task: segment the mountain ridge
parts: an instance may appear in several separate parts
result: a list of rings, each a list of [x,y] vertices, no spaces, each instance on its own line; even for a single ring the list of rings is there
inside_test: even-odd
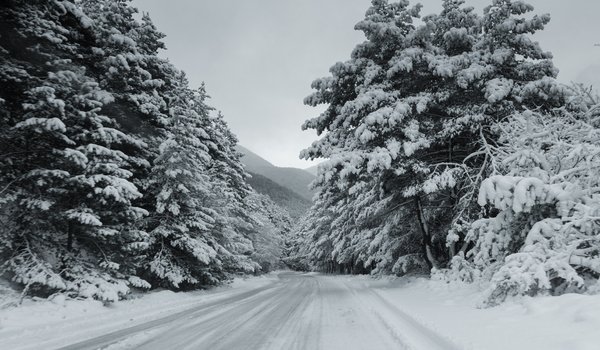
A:
[[[318,164],[317,164],[310,167],[303,169],[305,171],[311,174],[316,177],[318,169]]]
[[[241,145],[237,145],[236,148],[242,154],[241,161],[246,167],[247,172],[260,175],[270,180],[278,185],[290,190],[302,198],[311,202],[315,191],[309,188],[310,183],[315,179],[315,176],[303,169],[288,167],[278,167]]]
[[[247,181],[255,191],[267,196],[276,204],[281,207],[286,209],[292,218],[301,218],[311,206],[312,202],[308,200],[291,190],[278,184],[266,177],[256,173],[248,172],[252,176]]]

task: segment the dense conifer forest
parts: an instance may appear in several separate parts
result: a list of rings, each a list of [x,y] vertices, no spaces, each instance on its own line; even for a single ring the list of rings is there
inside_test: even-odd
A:
[[[442,0],[442,12],[422,17],[421,6],[402,1],[375,0],[356,28],[367,39],[355,47],[348,60],[332,65],[329,76],[313,81],[314,92],[303,101],[310,106],[325,105],[325,112],[304,122],[303,129],[316,131],[320,137],[300,154],[302,158],[321,162],[313,185],[316,200],[306,214],[308,199],[269,197],[269,179],[256,177],[252,181],[262,195],[253,189],[236,147],[238,142],[221,113],[211,106],[206,86],[191,87],[184,73],[159,54],[165,47],[162,34],[148,17],[123,0],[8,0],[0,10],[0,244],[1,274],[21,286],[23,295],[47,296],[57,292],[109,301],[125,297],[132,288],[187,290],[219,285],[237,274],[254,274],[282,267],[326,272],[395,275],[423,273],[447,280],[491,282],[485,294],[488,306],[503,302],[508,296],[584,292],[594,288],[600,274],[599,197],[599,100],[592,89],[559,83],[552,57],[531,36],[547,26],[551,17],[533,13],[533,7],[522,1],[494,0],[481,14],[459,0]]]
[[[208,287],[219,284],[238,273],[256,273],[277,266],[284,233],[290,220],[271,200],[252,191],[236,148],[237,141],[221,115],[210,106],[205,86],[191,87],[184,73],[158,54],[164,48],[163,37],[146,14],[141,14],[127,1],[100,0],[80,1],[11,1],[0,8],[0,220],[0,272],[22,286],[24,294],[47,295],[60,291],[75,297],[91,297],[108,301],[119,300],[133,288],[146,289],[160,287],[178,290]]]
[[[558,83],[551,55],[532,39],[533,34],[544,29],[551,16],[534,14],[532,6],[522,1],[494,0],[481,15],[462,1],[444,0],[441,13],[422,17],[420,5],[411,6],[408,1],[374,0],[364,19],[354,28],[363,32],[367,40],[355,47],[349,60],[332,65],[330,76],[313,81],[314,93],[304,100],[309,106],[326,105],[325,113],[306,121],[302,128],[315,130],[321,137],[301,154],[306,159],[327,159],[319,166],[316,184],[320,191],[306,221],[295,230],[296,248],[289,259],[297,265],[330,272],[401,274],[430,271],[450,280],[492,281],[486,297],[491,306],[510,296],[584,291],[595,284],[600,274],[599,196],[598,183],[599,100],[590,89]]]

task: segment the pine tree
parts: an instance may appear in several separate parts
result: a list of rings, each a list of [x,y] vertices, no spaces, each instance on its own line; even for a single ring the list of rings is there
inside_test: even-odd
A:
[[[245,171],[240,159],[242,155],[236,150],[237,138],[229,129],[221,113],[214,114],[207,119],[210,139],[208,140],[209,152],[213,160],[209,173],[218,202],[217,207],[221,217],[220,230],[225,237],[224,246],[229,253],[226,262],[226,269],[233,272],[258,272],[261,268],[252,257],[252,252],[259,247],[253,244],[256,240],[256,235],[260,235],[261,227],[254,227],[252,215],[254,210],[266,210],[266,207],[257,204],[249,206],[247,198],[252,192],[246,181],[248,175]],[[261,204],[268,205],[266,201]],[[204,87],[200,90],[204,92]]]
[[[87,65],[102,88],[110,92],[114,98],[114,102],[105,107],[104,111],[117,121],[121,130],[140,141],[138,147],[129,147],[126,151],[133,156],[131,160],[132,182],[142,189],[147,189],[152,160],[158,156],[159,145],[165,140],[171,117],[168,106],[171,94],[176,88],[179,71],[165,59],[158,56],[159,50],[166,48],[160,40],[165,36],[158,31],[147,14],[142,15],[140,23],[133,18],[137,10],[129,5],[129,1],[85,0],[80,4],[94,22],[94,41],[82,56],[82,60]],[[139,200],[138,204],[148,210],[153,210],[153,200],[148,195]]]
[[[183,73],[157,54],[163,48],[162,37],[146,13],[136,20],[137,11],[126,0],[42,1],[27,2],[11,0],[0,11],[0,121],[0,213],[3,225],[0,235],[1,272],[25,286],[24,293],[43,295],[56,292],[111,301],[124,297],[131,287],[186,289],[218,284],[238,272],[257,272],[269,268],[276,264],[280,240],[289,223],[284,215],[264,198],[258,198],[245,181],[247,176],[235,149],[237,140],[221,116],[206,104],[206,90],[191,90]]]
[[[203,107],[193,106],[195,100],[203,104],[203,98],[187,88],[187,80],[181,74],[179,89],[172,94],[170,109],[173,116],[169,137],[160,145],[160,153],[153,166],[151,184],[157,188],[156,201],[157,226],[151,229],[151,249],[149,259],[149,274],[163,284],[177,288],[184,288],[190,286],[216,284],[220,279],[222,261],[218,256],[222,248],[214,233],[214,228],[218,214],[213,208],[215,198],[208,170],[212,161],[208,147],[204,141],[209,138],[202,121],[208,117],[208,111]]]
[[[72,2],[34,2],[26,4],[15,1],[3,9],[2,15],[14,37],[3,37],[3,67],[11,67],[3,79],[15,88],[2,97],[8,119],[2,142],[11,145],[4,157],[1,170],[4,187],[2,211],[8,215],[10,229],[4,235],[2,252],[5,258],[4,269],[10,273],[13,279],[29,288],[44,290],[65,290],[75,294],[107,300],[116,300],[128,291],[127,285],[148,286],[137,278],[125,279],[134,271],[120,264],[129,251],[144,247],[144,233],[129,228],[146,213],[131,203],[142,195],[129,180],[132,174],[128,169],[130,157],[118,148],[125,145],[138,146],[139,142],[116,129],[114,120],[102,113],[103,107],[113,102],[113,96],[87,75],[87,69],[76,61],[77,54],[83,50],[91,20]],[[20,57],[21,47],[15,47],[15,38],[22,38],[27,54]]]
[[[275,204],[268,196],[252,192],[244,198],[244,207],[248,216],[245,220],[248,224],[244,233],[248,236],[252,243],[251,259],[259,265],[258,268],[261,272],[269,272],[276,269],[284,267],[282,260],[284,253],[285,243],[288,238],[292,225],[292,220],[288,213],[283,209]]]
[[[355,48],[349,61],[331,67],[332,77],[314,81],[315,93],[306,99],[306,104],[315,105],[325,103],[330,105],[322,115],[306,122],[303,127],[325,135],[302,154],[306,159],[327,158],[317,181],[321,187],[320,202],[314,209],[325,215],[333,215],[331,233],[327,233],[331,247],[330,257],[335,263],[352,264],[359,262],[375,271],[400,271],[412,266],[442,266],[456,252],[455,245],[459,242],[466,250],[465,229],[472,218],[477,216],[476,189],[492,166],[488,150],[498,137],[493,128],[496,123],[516,111],[535,106],[547,110],[565,103],[565,95],[553,78],[556,73],[549,57],[527,35],[541,29],[549,21],[547,16],[528,18],[521,16],[532,9],[520,2],[496,1],[481,18],[459,1],[444,1],[441,14],[425,17],[421,26],[412,25],[420,7],[409,9],[407,0],[391,4],[386,1],[373,1],[373,5],[356,28],[364,32],[367,40]]]
[[[486,294],[486,303],[491,306],[503,301],[509,296],[585,291],[600,274],[598,226],[595,219],[600,208],[597,191],[598,147],[598,101],[582,98],[581,91],[575,91],[572,104],[550,112],[526,111],[515,114],[501,124],[503,132],[496,155],[501,166],[497,173],[483,181],[479,195],[479,204],[499,212],[494,217],[479,219],[473,223],[469,238],[476,244],[471,253],[473,264],[465,267],[482,276],[491,276],[491,285]]]
[[[165,59],[158,57],[158,52],[166,46],[160,41],[165,35],[157,31],[147,14],[143,15],[140,23],[134,19],[137,9],[130,6],[128,0],[86,0],[82,2],[82,7],[94,21],[94,33],[95,41],[82,58],[90,68],[102,87],[114,94],[115,102],[110,107],[110,114],[116,118],[124,129],[148,138],[152,136],[161,136],[161,131],[170,121],[166,97],[177,83],[178,70]]]

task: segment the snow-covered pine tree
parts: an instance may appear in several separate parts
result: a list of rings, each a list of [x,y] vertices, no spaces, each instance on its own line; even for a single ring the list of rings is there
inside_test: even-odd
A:
[[[88,65],[104,89],[111,92],[116,97],[110,111],[121,124],[123,128],[147,137],[160,136],[160,128],[169,123],[168,107],[165,98],[177,83],[178,70],[165,59],[158,56],[158,50],[166,48],[160,40],[165,36],[157,30],[147,14],[142,15],[141,21],[135,20],[134,15],[139,11],[130,5],[130,0],[85,0],[80,3],[82,7],[94,22],[94,37],[95,41],[82,58]]]
[[[142,15],[141,22],[134,19],[138,10],[129,5],[130,1],[86,0],[81,2],[82,9],[94,20],[93,41],[81,58],[102,88],[110,92],[114,98],[114,102],[105,107],[104,111],[118,122],[122,131],[144,142],[144,147],[131,148],[127,152],[136,156],[131,159],[132,182],[140,188],[147,189],[151,160],[157,157],[159,145],[165,140],[167,127],[171,117],[168,108],[168,97],[176,88],[179,71],[165,59],[158,56],[158,51],[166,48],[160,40],[165,36],[157,30],[147,14]],[[150,211],[155,203],[151,197],[145,196],[137,203]]]
[[[230,272],[258,272],[261,268],[249,257],[254,249],[251,238],[253,237],[246,234],[253,231],[247,231],[251,220],[248,216],[252,209],[248,208],[244,200],[251,192],[250,188],[246,181],[247,175],[240,160],[241,155],[236,151],[237,138],[230,130],[221,113],[205,113],[214,109],[205,103],[208,97],[204,85],[198,90],[198,97],[193,106],[201,114],[206,115],[201,121],[206,134],[202,141],[207,145],[211,161],[210,165],[207,169],[207,173],[211,180],[211,191],[214,196],[214,210],[219,214],[216,218],[214,235],[218,235],[223,248],[221,255],[224,270]]]
[[[527,18],[523,15],[532,8],[521,2],[495,1],[482,19],[459,1],[444,1],[441,14],[425,17],[422,25],[417,28],[411,23],[419,8],[409,9],[407,1],[390,4],[386,1],[376,0],[357,27],[365,33],[367,40],[353,51],[351,60],[331,67],[332,77],[314,81],[315,93],[305,100],[309,105],[330,104],[322,115],[306,122],[304,126],[324,135],[302,154],[306,158],[328,158],[317,177],[322,205],[312,208],[326,215],[334,215],[330,230],[323,230],[333,248],[328,258],[341,263],[365,262],[361,254],[375,261],[375,271],[389,271],[427,263],[431,266],[441,266],[454,252],[454,243],[463,243],[467,232],[459,230],[473,216],[476,191],[490,164],[488,149],[497,137],[491,127],[514,111],[530,107],[548,109],[563,104],[565,96],[552,78],[556,73],[549,57],[527,35],[543,28],[548,20],[547,16]],[[450,251],[446,250],[447,233],[450,226],[454,228],[449,239]]]
[[[111,106],[111,112],[119,118],[123,128],[143,139],[148,146],[139,156],[152,162],[158,155],[158,146],[172,134],[173,118],[180,118],[175,115],[173,106],[180,106],[184,103],[198,115],[196,129],[203,130],[204,134],[196,136],[204,149],[197,152],[206,152],[206,163],[204,168],[196,170],[211,179],[206,190],[212,197],[208,206],[214,209],[213,221],[211,232],[212,237],[222,245],[219,252],[223,271],[244,269],[249,270],[256,266],[243,255],[235,253],[236,248],[243,251],[251,248],[251,243],[232,229],[231,218],[237,215],[231,213],[241,206],[241,199],[244,195],[245,175],[232,147],[237,142],[220,116],[211,115],[212,108],[205,104],[206,94],[203,86],[195,93],[190,92],[186,82],[181,81],[180,72],[167,61],[157,56],[158,50],[165,48],[160,40],[164,35],[156,30],[147,14],[142,15],[141,23],[134,21],[133,17],[137,10],[129,5],[129,1],[84,0],[84,8],[90,9],[100,29],[101,50],[93,50],[90,58],[95,62],[96,70],[102,74],[99,78],[107,89],[112,92],[116,100]],[[152,212],[147,229],[154,229],[156,215],[154,192],[148,181],[157,180],[152,176],[148,177],[148,163],[140,162],[134,175],[135,183],[149,192],[140,204]],[[223,276],[215,279],[221,280]]]
[[[311,106],[327,102],[330,106],[320,117],[307,121],[303,127],[316,129],[318,133],[328,132],[302,155],[309,158],[325,157],[330,159],[320,167],[317,183],[321,188],[312,216],[326,215],[331,218],[324,217],[315,221],[329,226],[313,226],[312,245],[316,251],[311,254],[323,258],[317,263],[327,270],[372,268],[389,269],[395,264],[386,259],[387,252],[375,248],[375,255],[370,249],[378,244],[371,245],[371,240],[378,232],[363,234],[374,221],[359,221],[358,216],[386,215],[385,205],[379,205],[380,201],[390,203],[390,197],[382,195],[379,178],[371,176],[387,166],[391,159],[372,142],[377,137],[360,125],[370,112],[390,99],[390,94],[386,89],[387,81],[385,67],[392,59],[396,52],[409,45],[407,36],[414,32],[413,19],[418,16],[419,7],[409,8],[407,0],[389,5],[386,1],[374,1],[364,20],[355,27],[365,33],[368,41],[356,47],[349,62],[339,63],[331,68],[333,76],[315,81],[312,86],[318,91],[304,101]],[[372,265],[373,261],[382,262],[385,267]],[[368,193],[373,197],[356,198]],[[378,116],[371,116],[370,120],[376,122]],[[383,226],[374,225],[375,231]],[[361,215],[362,209],[370,213]]]
[[[526,111],[514,114],[498,126],[503,130],[495,153],[498,163],[498,173],[488,178],[482,183],[479,195],[479,204],[498,211],[494,217],[481,219],[474,222],[467,238],[476,244],[471,253],[473,265],[464,264],[461,257],[456,263],[492,281],[486,295],[486,303],[491,306],[501,302],[508,296],[574,292],[597,288],[600,274],[600,228],[596,220],[600,212],[598,172],[600,165],[598,143],[600,138],[598,103],[597,98],[590,100],[588,93],[576,88],[571,105],[550,112]]]
[[[148,274],[160,285],[177,288],[188,288],[216,284],[224,278],[221,258],[218,254],[225,250],[216,234],[215,224],[220,214],[215,209],[216,199],[208,171],[212,161],[206,141],[210,138],[204,127],[209,111],[204,104],[203,97],[188,88],[187,80],[181,72],[178,89],[171,93],[169,106],[172,117],[169,129],[169,137],[160,145],[160,153],[153,166],[150,184],[155,188],[156,208],[152,218],[155,223],[151,228],[151,248],[149,253]],[[194,105],[197,100],[202,105]]]
[[[164,35],[157,31],[147,14],[142,15],[141,22],[134,21],[133,16],[138,11],[130,6],[128,1],[85,0],[82,6],[91,12],[91,16],[97,23],[99,49],[92,50],[89,59],[94,65],[94,71],[100,73],[99,80],[104,88],[110,91],[115,97],[115,103],[110,105],[110,111],[119,121],[124,129],[143,139],[147,146],[138,156],[153,161],[158,154],[158,146],[174,133],[172,119],[180,118],[175,115],[173,106],[181,105],[184,94],[188,108],[198,115],[196,129],[205,131],[195,136],[206,149],[198,150],[207,154],[205,167],[196,171],[209,178],[207,193],[210,197],[205,206],[213,209],[211,236],[217,244],[222,271],[252,271],[258,266],[247,257],[252,250],[252,241],[240,234],[238,225],[245,225],[246,216],[243,201],[249,190],[245,180],[246,175],[235,150],[236,139],[220,115],[215,115],[205,101],[207,97],[204,86],[191,95],[186,83],[181,81],[178,70],[165,60],[157,56],[158,50],[165,48],[160,40]],[[148,178],[148,163],[140,162],[134,172],[134,183],[148,191],[141,204],[151,212],[148,229],[155,229],[157,217],[161,217],[153,201],[156,191],[149,183],[156,180],[154,174]],[[225,279],[224,274],[215,272],[215,281]]]
[[[311,263],[327,261],[327,257],[320,259],[313,256],[316,251],[313,246],[317,240],[307,236],[314,233],[310,214],[314,211],[308,211],[305,216],[298,219],[292,227],[290,231],[286,236],[284,243],[284,249],[282,257],[283,261],[288,268],[297,271],[308,271],[312,269],[326,271],[322,266],[315,267],[311,266]],[[321,215],[320,217],[329,217]]]
[[[292,220],[287,211],[276,204],[267,196],[266,196],[253,191],[244,198],[244,207],[247,216],[244,220],[250,224],[246,227],[246,231],[242,230],[251,241],[254,248],[250,255],[251,259],[259,265],[260,271],[267,272],[284,267],[282,260],[284,254],[285,244],[292,227]]]
[[[2,214],[6,216],[2,241],[3,271],[25,286],[25,292],[36,289],[40,292],[65,291],[76,295],[115,301],[128,291],[127,283],[147,287],[147,283],[132,276],[129,283],[126,279],[133,271],[120,265],[126,255],[144,246],[144,233],[129,228],[146,212],[132,205],[132,201],[142,195],[130,181],[129,156],[118,148],[127,146],[136,147],[140,143],[116,129],[114,120],[102,114],[102,108],[113,101],[112,95],[99,87],[93,79],[86,75],[86,68],[77,63],[78,53],[82,52],[91,20],[72,2],[36,1],[32,2],[12,1],[0,12],[8,34],[2,36],[2,82],[13,89],[2,89],[3,111],[6,129],[2,136],[2,143],[8,145],[2,157]]]
[[[128,286],[149,288],[149,283],[135,275],[149,276],[160,285],[172,288],[191,288],[220,282],[234,271],[257,271],[260,267],[252,260],[253,240],[260,245],[260,225],[253,225],[252,210],[273,214],[265,202],[255,201],[250,206],[245,199],[251,192],[235,146],[237,141],[220,115],[215,115],[205,103],[205,90],[191,91],[182,73],[166,60],[158,57],[158,50],[163,49],[162,36],[145,13],[139,21],[134,18],[137,10],[122,0],[42,1],[25,2],[13,0],[0,10],[2,21],[0,41],[0,81],[3,85],[0,97],[0,139],[3,149],[0,159],[0,212],[3,222],[1,254],[3,272],[27,286],[25,292],[36,290],[40,293],[59,291],[106,300],[116,300],[128,292]]]

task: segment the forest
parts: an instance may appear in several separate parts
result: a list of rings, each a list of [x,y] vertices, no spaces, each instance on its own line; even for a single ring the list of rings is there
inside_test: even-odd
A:
[[[332,65],[329,76],[315,80],[305,105],[326,107],[325,111],[302,124],[304,130],[315,131],[320,137],[302,151],[301,158],[319,162],[312,207],[300,218],[306,202],[291,203],[293,214],[250,186],[268,186],[268,179],[252,178],[242,164],[236,138],[222,114],[211,106],[206,86],[190,86],[185,73],[159,54],[165,47],[162,34],[146,13],[141,13],[126,0],[6,0],[0,11],[0,276],[9,279],[24,297],[62,294],[111,302],[126,298],[132,291],[164,288],[178,291],[200,289],[223,284],[238,275],[263,273],[282,268],[345,274],[400,275],[424,274],[443,281],[490,282],[484,296],[487,306],[496,306],[511,296],[598,292],[600,286],[600,100],[591,86],[559,83],[552,56],[532,37],[549,23],[550,15],[538,14],[524,1],[492,0],[481,14],[461,0],[442,0],[442,12],[422,17],[421,5],[406,1],[375,0],[355,29],[364,33],[365,40],[354,48],[348,60]]]
[[[80,1],[11,1],[0,8],[0,221],[0,272],[22,288],[22,295],[47,296],[59,292],[74,298],[92,298],[110,302],[125,298],[132,289],[162,288],[187,290],[219,285],[236,274],[266,271],[279,266],[279,255],[291,218],[268,198],[255,192],[247,183],[248,176],[239,160],[240,155],[235,148],[237,141],[221,114],[208,104],[205,86],[191,87],[184,73],[157,54],[164,47],[162,33],[158,31],[147,14],[141,14],[127,1],[100,0]]]
[[[493,306],[512,296],[597,291],[600,272],[599,180],[600,101],[592,88],[558,83],[551,55],[531,37],[550,21],[550,15],[532,14],[533,7],[522,1],[494,0],[481,15],[462,1],[444,0],[441,13],[420,17],[421,6],[402,1],[374,0],[364,19],[354,28],[363,32],[367,40],[355,47],[349,60],[331,66],[331,75],[312,82],[314,92],[303,101],[310,106],[327,105],[325,112],[305,122],[302,128],[316,131],[321,137],[301,153],[305,159],[322,159],[315,184],[319,191],[314,205],[303,222],[291,234],[296,244],[288,259],[296,266],[338,273],[405,274],[431,272],[432,277],[448,281],[491,282],[485,293],[486,304]]]

